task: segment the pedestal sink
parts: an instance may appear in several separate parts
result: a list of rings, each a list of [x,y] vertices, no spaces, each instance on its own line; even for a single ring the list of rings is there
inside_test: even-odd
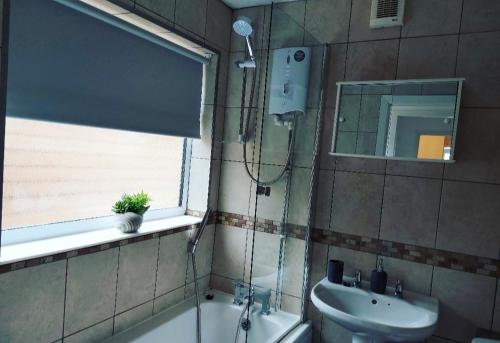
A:
[[[386,294],[377,294],[370,291],[368,285],[364,284],[362,289],[331,283],[326,278],[315,285],[311,293],[311,300],[322,314],[353,333],[353,342],[383,342],[422,341],[431,336],[435,329],[437,323],[439,311],[439,304],[436,298],[405,291],[402,298],[394,296],[394,289],[387,288]]]

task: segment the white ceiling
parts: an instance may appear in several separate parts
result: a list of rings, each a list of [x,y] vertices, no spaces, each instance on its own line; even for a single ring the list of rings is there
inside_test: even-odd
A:
[[[268,5],[274,2],[274,3],[285,2],[294,1],[298,1],[296,0],[244,0],[222,0],[225,4],[234,9],[264,5]]]

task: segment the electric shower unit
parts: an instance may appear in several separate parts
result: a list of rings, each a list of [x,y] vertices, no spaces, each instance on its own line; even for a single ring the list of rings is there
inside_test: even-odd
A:
[[[307,96],[311,56],[311,49],[307,47],[293,47],[273,50],[271,74],[270,93],[269,107],[268,112],[275,117],[275,123],[279,125],[292,125],[294,116],[299,113],[306,114]]]

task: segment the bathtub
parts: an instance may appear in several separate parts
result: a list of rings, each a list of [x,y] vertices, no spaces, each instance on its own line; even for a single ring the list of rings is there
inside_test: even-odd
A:
[[[190,298],[179,304],[170,308],[131,328],[107,339],[102,343],[122,343],[126,342],[143,343],[196,343],[196,310],[194,298]],[[214,296],[213,300],[206,300],[204,295],[202,295],[201,311],[202,315],[202,343],[230,343],[234,342],[237,325],[243,306],[237,306],[232,303],[233,299],[231,295],[216,291],[210,291]],[[309,341],[304,334],[296,336],[300,316],[281,311],[276,312],[272,311],[270,315],[262,315],[258,312],[260,305],[256,303],[254,312],[250,315],[251,327],[247,332],[241,331],[238,343],[245,343],[245,334],[248,334],[248,343],[271,343],[283,341],[287,343],[300,343]]]

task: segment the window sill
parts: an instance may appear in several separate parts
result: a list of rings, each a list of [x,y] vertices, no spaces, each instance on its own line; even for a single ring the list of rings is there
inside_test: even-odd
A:
[[[140,229],[136,233],[126,234],[115,228],[111,228],[99,230],[35,241],[9,245],[2,246],[0,250],[0,265],[3,265],[48,256],[94,246],[133,238],[183,227],[197,224],[201,222],[201,218],[185,215],[164,219],[144,222]]]

